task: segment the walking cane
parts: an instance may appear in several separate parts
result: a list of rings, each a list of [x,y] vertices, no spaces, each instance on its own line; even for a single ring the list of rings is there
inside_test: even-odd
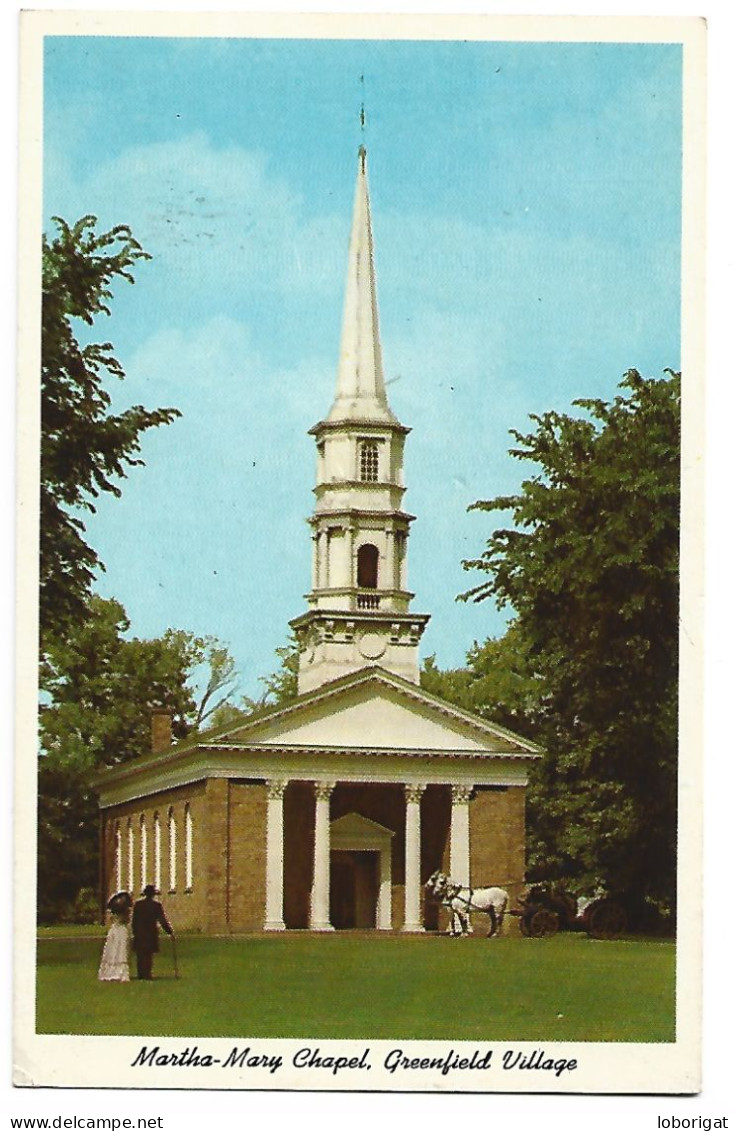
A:
[[[178,964],[177,960],[176,939],[174,934],[172,932],[171,939],[172,939],[173,957],[174,972],[175,980],[179,978]]]

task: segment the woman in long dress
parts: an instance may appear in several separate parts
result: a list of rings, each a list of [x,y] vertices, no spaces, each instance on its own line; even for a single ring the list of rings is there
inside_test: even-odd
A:
[[[130,978],[129,971],[129,935],[128,924],[130,919],[132,900],[128,892],[117,892],[109,901],[107,905],[113,920],[105,940],[98,973],[98,980],[103,981],[128,982]]]

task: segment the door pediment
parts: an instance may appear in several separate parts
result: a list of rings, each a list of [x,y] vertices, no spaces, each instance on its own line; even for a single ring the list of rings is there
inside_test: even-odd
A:
[[[393,835],[393,831],[355,812],[351,812],[331,822],[330,827],[330,849],[350,851],[383,851],[389,848]]]

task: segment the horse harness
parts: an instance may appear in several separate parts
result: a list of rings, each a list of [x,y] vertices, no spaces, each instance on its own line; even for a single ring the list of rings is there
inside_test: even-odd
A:
[[[447,884],[443,898],[443,902],[450,905],[453,900],[458,900],[463,903],[467,911],[475,910],[486,914],[490,914],[490,910],[494,912],[494,908],[490,909],[480,907],[473,902],[472,897],[472,888],[465,888],[459,884]],[[460,894],[463,889],[469,891],[469,897],[463,897]]]

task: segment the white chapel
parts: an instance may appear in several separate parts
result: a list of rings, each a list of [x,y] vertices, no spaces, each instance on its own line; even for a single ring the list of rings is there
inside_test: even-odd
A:
[[[404,510],[403,455],[409,429],[396,418],[388,402],[382,365],[366,152],[359,154],[336,394],[327,415],[310,430],[317,448],[315,503],[310,523],[313,549],[312,580],[305,611],[290,622],[299,644],[298,696],[292,703],[217,733],[202,734],[172,746],[167,716],[161,711],[154,717],[152,753],[105,772],[98,781],[102,823],[102,895],[124,887],[136,893],[148,882],[160,889],[171,917],[179,927],[219,933],[304,929],[420,932],[439,929],[438,907],[424,900],[423,881],[439,867],[463,884],[505,886],[514,900],[524,883],[525,793],[529,770],[540,751],[533,743],[425,692],[420,686],[419,646],[429,615],[413,611],[408,574],[408,544],[413,516]]]

